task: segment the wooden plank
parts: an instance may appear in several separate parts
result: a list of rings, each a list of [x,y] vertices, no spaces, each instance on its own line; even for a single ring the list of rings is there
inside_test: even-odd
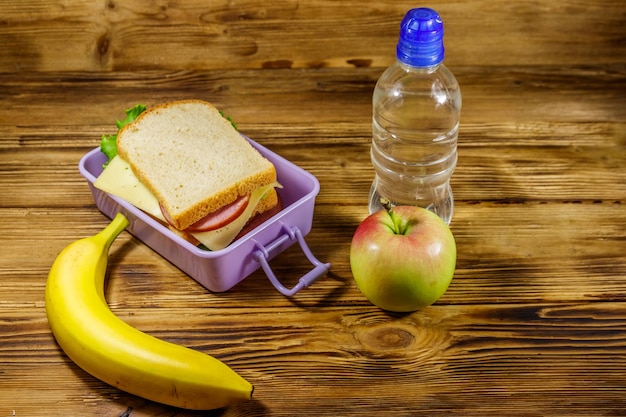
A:
[[[138,103],[151,105],[170,100],[192,98],[209,100],[232,116],[242,129],[248,124],[291,125],[309,127],[313,124],[360,124],[369,132],[372,91],[383,69],[331,69],[294,71],[286,70],[244,70],[185,72],[156,71],[133,73],[89,73],[5,74],[0,81],[3,91],[0,102],[16,113],[29,116],[13,120],[6,119],[7,113],[0,115],[1,125],[32,126],[49,129],[61,125],[63,130],[75,124],[77,133],[83,132],[82,125],[95,125],[103,133],[109,132],[115,120],[124,116],[124,110]],[[486,138],[501,140],[512,133],[516,139],[525,134],[547,139],[551,135],[572,134],[571,123],[617,123],[614,134],[623,134],[623,121],[626,117],[626,100],[621,92],[626,86],[624,65],[601,67],[529,67],[487,68],[482,66],[460,67],[454,71],[463,91],[462,122],[470,135],[478,128]],[[601,134],[588,128],[578,133],[582,137],[588,133]],[[53,111],[57,106],[63,108],[63,112]],[[483,139],[472,136],[472,142]],[[57,94],[61,88],[65,95]]]
[[[117,118],[123,118],[124,110],[138,103],[151,105],[170,100],[192,98],[209,100],[232,116],[244,131],[247,124],[267,124],[278,129],[283,125],[303,128],[321,124],[362,124],[363,132],[369,132],[372,91],[382,69],[355,69],[334,69],[296,71],[278,70],[183,72],[178,73],[160,72],[103,74],[99,73],[60,73],[29,75],[7,74],[0,81],[4,93],[0,98],[0,102],[24,118],[7,120],[8,112],[0,115],[1,125],[51,129],[59,125],[63,130],[55,132],[56,137],[74,125],[78,134],[84,131],[84,125],[95,126],[100,134],[108,132]],[[626,86],[624,66],[607,66],[590,70],[578,67],[511,68],[487,70],[483,67],[462,67],[455,71],[463,91],[462,134],[469,134],[473,142],[483,143],[485,139],[501,141],[511,135],[517,141],[520,137],[548,139],[552,136],[573,135],[572,124],[581,122],[583,130],[576,133],[582,137],[592,134],[594,138],[607,132],[623,136],[623,121],[626,117],[626,100],[621,92]],[[49,110],[62,106],[63,112]],[[473,135],[480,128],[481,138]],[[65,95],[57,94],[61,88]]]
[[[280,315],[273,309],[257,309],[253,315],[246,309],[168,308],[116,309],[117,314],[134,326],[157,336],[216,356],[255,383],[255,400],[232,407],[219,415],[257,415],[268,409],[276,416],[307,415],[335,416],[337,410],[329,405],[339,402],[350,409],[350,415],[362,416],[393,411],[395,415],[411,415],[417,408],[432,410],[433,415],[484,415],[498,412],[513,415],[602,414],[623,406],[626,392],[623,383],[626,362],[618,360],[624,355],[623,335],[626,328],[622,303],[562,304],[542,304],[521,305],[437,306],[413,315],[389,315],[368,307],[351,309],[350,315],[342,308],[308,310],[297,307],[282,308]],[[127,407],[150,410],[166,410],[114,389],[90,377],[68,360],[51,342],[45,321],[36,310],[6,310],[12,322],[2,321],[4,343],[0,344],[0,360],[13,362],[0,372],[0,386],[12,381],[9,389],[0,391],[0,402],[6,412],[13,409],[22,414],[36,414],[36,410],[46,410],[46,415],[57,416],[77,407],[95,416],[103,411],[120,413]],[[36,353],[28,348],[35,343],[42,347]],[[176,415],[198,415],[177,410]],[[33,390],[25,397],[20,389]]]
[[[626,172],[620,168],[626,160],[624,152],[610,146],[551,148],[547,150],[527,147],[491,147],[492,153],[486,155],[483,148],[459,148],[459,162],[452,181],[456,201],[514,201],[525,200],[550,201],[554,200],[612,202],[622,201],[626,195]],[[0,172],[0,199],[6,207],[38,207],[88,205],[92,202],[86,180],[78,173],[78,161],[90,148],[78,149],[73,152],[36,151],[3,153],[3,168]],[[354,201],[364,203],[374,174],[369,158],[369,144],[364,141],[358,146],[317,146],[305,155],[301,154],[303,139],[299,145],[269,146],[272,150],[314,174],[322,184],[317,203],[348,204]],[[607,155],[607,149],[615,151]]]
[[[189,70],[243,68],[385,67],[392,62],[401,19],[411,6],[388,0],[372,2],[317,0],[303,3],[292,0],[279,0],[269,3],[258,0],[240,1],[233,7],[225,0],[208,2],[196,0],[183,3],[144,2],[139,0],[120,2],[92,2],[81,0],[59,2],[7,0],[0,5],[1,26],[0,72],[39,71],[129,71],[151,69]],[[556,1],[549,5],[521,0],[495,4],[481,0],[437,4],[446,26],[447,61],[451,66],[468,65],[502,66],[521,65],[592,65],[622,63],[626,52],[622,28],[626,24],[622,0],[596,1]]]
[[[550,301],[608,301],[623,299],[619,289],[626,272],[623,256],[626,247],[623,239],[624,231],[620,226],[626,219],[622,204],[594,203],[547,204],[537,203],[507,204],[490,203],[468,204],[458,204],[452,227],[458,247],[457,271],[452,286],[439,303],[446,304],[500,303]],[[118,252],[111,267],[109,302],[141,307],[165,302],[164,308],[198,304],[205,305],[289,306],[292,301],[278,293],[260,270],[229,292],[213,296],[165,260],[125,232],[116,244]],[[43,301],[43,281],[56,254],[73,240],[96,233],[109,221],[94,208],[57,209],[39,210],[2,209],[1,213],[5,222],[0,229],[0,233],[6,237],[0,243],[3,259],[1,300],[8,304],[16,292],[21,294],[22,303],[29,305]],[[358,224],[367,214],[365,206],[343,206],[322,204],[317,207],[312,231],[308,238],[311,248],[320,259],[332,263],[331,273],[296,298],[304,305],[363,305],[368,304],[354,284],[349,265],[349,249],[351,237]],[[311,266],[295,247],[271,262],[276,274],[292,286]],[[30,287],[25,283],[34,281],[38,284]],[[34,241],[33,230],[38,230]]]

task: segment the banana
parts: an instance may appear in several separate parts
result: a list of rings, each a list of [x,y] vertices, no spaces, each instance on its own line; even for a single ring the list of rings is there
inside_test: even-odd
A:
[[[203,353],[161,340],[140,331],[121,320],[110,310],[104,295],[104,285],[109,249],[112,243],[129,223],[122,213],[117,215],[108,226],[96,235],[78,240],[67,246],[57,257],[50,270],[46,286],[46,311],[50,327],[58,343],[70,359],[87,372],[99,379],[122,390],[147,399],[176,407],[198,410],[221,408],[236,402],[251,399],[253,386],[221,361]]]

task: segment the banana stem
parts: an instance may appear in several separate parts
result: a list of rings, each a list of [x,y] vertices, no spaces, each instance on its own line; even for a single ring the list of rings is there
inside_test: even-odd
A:
[[[129,222],[127,218],[121,213],[117,213],[108,226],[107,226],[100,232],[95,236],[96,239],[103,240],[104,247],[108,250],[111,245],[117,236],[128,226]]]

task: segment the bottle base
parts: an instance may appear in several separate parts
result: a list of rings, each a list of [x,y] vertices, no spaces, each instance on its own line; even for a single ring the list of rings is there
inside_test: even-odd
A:
[[[369,213],[372,214],[385,208],[382,202],[384,200],[388,201],[389,206],[392,207],[403,205],[410,205],[419,206],[431,211],[438,215],[448,226],[451,222],[454,209],[454,199],[452,190],[449,184],[444,188],[443,192],[437,193],[439,198],[435,201],[431,201],[417,200],[409,202],[392,200],[380,194],[377,190],[376,181],[372,185],[369,195]]]

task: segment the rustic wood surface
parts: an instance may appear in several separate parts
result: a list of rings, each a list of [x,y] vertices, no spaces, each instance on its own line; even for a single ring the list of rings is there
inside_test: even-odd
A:
[[[458,166],[452,181],[457,204],[451,228],[459,245],[456,275],[447,293],[434,305],[412,314],[388,314],[370,305],[354,286],[347,257],[352,233],[366,214],[367,193],[373,174],[369,158],[371,95],[375,81],[393,58],[399,20],[416,3],[391,1],[172,1],[4,0],[0,8],[0,416],[533,416],[626,416],[626,6],[623,1],[457,1],[436,5],[446,24],[447,63],[463,86],[463,107]],[[126,232],[113,245],[107,296],[113,312],[144,332],[218,356],[256,386],[253,401],[210,412],[190,412],[156,404],[109,387],[76,367],[61,351],[50,332],[45,314],[44,289],[48,270],[58,252],[70,242],[97,232],[109,222],[97,209],[77,166],[80,157],[98,144],[101,134],[111,132],[124,110],[139,102],[149,105],[180,98],[208,99],[234,118],[242,132],[317,176],[321,185],[308,244],[321,260],[333,263],[330,274],[290,299],[279,294],[259,271],[225,294],[212,294]],[[288,250],[272,264],[288,282],[307,269],[299,251]]]

